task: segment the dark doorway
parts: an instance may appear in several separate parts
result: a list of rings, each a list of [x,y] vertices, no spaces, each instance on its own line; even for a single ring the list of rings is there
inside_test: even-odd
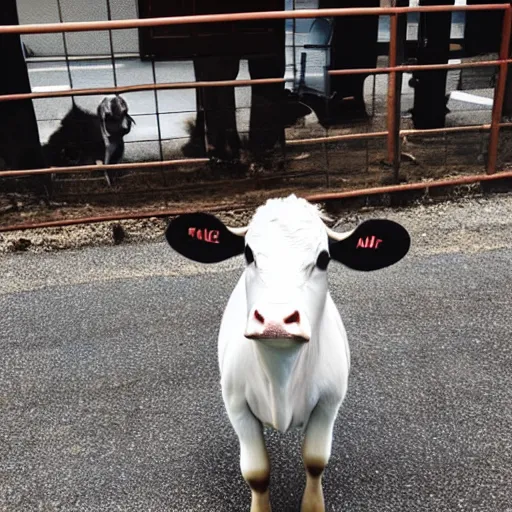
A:
[[[257,20],[244,22],[211,23],[180,25],[173,25],[140,29],[139,34],[141,59],[152,58],[164,60],[189,59],[197,56],[226,55],[235,55],[245,57],[252,55],[262,55],[275,52],[277,38],[281,37],[283,20]],[[138,0],[140,18],[179,16],[241,12],[283,10],[283,0],[270,0],[244,1],[226,0],[214,2],[210,0]]]

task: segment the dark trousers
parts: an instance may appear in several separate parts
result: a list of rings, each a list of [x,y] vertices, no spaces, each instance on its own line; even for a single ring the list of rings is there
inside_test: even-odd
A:
[[[349,16],[347,17],[335,17],[333,27],[331,69],[339,69],[374,68],[377,62],[377,50],[378,16]],[[358,74],[357,75],[333,76],[330,83],[331,93],[336,93],[339,100],[348,97],[353,96],[357,102],[363,102],[363,84],[368,75]],[[319,8],[379,7],[379,0],[319,0]]]
[[[235,87],[205,87],[198,91],[204,111],[204,121],[208,155],[222,159],[239,159],[240,141],[236,123]],[[255,156],[259,156],[274,147],[276,143],[284,142],[284,130],[283,117],[281,113],[284,96],[284,84],[269,84],[251,86],[252,93],[249,134],[249,149]],[[194,59],[196,81],[235,80],[239,72],[240,56],[213,56]],[[255,79],[284,77],[285,69],[284,38],[283,45],[276,55],[261,57],[248,57],[250,78]],[[200,122],[200,117],[198,112],[198,122]]]

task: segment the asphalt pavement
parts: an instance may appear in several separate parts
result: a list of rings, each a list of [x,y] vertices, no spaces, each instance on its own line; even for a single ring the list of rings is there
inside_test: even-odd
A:
[[[243,265],[240,258],[215,267],[194,265],[171,252],[162,242],[40,254],[1,255],[0,261],[0,511],[249,511],[250,494],[239,473],[238,444],[222,404],[215,339],[222,312]],[[352,272],[334,264],[330,269],[330,288],[346,325],[353,356],[347,397],[336,423],[332,458],[323,481],[327,510],[367,512],[455,511],[512,512],[512,348],[510,342],[512,247],[455,251],[413,252],[395,267],[368,274]],[[300,434],[266,432],[272,464],[271,495],[274,512],[298,511],[305,480],[300,457]]]

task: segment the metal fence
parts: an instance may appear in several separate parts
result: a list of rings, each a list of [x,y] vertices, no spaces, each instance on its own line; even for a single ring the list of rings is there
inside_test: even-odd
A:
[[[473,175],[447,180],[378,187],[371,189],[336,192],[311,196],[311,200],[315,201],[369,194],[473,182],[512,177],[512,173],[496,173],[499,136],[501,128],[510,127],[512,123],[502,122],[502,113],[510,53],[510,40],[512,24],[512,8],[510,4],[488,4],[465,6],[437,6],[324,9],[208,15],[105,21],[58,23],[32,25],[0,26],[0,34],[39,34],[93,31],[108,31],[111,38],[113,30],[183,24],[211,23],[250,20],[331,18],[339,16],[390,16],[389,66],[367,69],[328,69],[329,76],[361,74],[388,74],[386,130],[360,133],[351,133],[294,139],[286,142],[289,147],[297,146],[324,145],[334,142],[380,139],[386,138],[387,160],[392,169],[397,184],[400,167],[400,142],[405,136],[476,132],[489,132],[488,155],[485,175]],[[493,99],[491,123],[421,130],[400,129],[400,87],[403,73],[430,70],[449,70],[481,67],[495,66],[498,70]],[[414,13],[468,11],[504,11],[502,37],[498,58],[493,60],[452,64],[403,65],[398,62],[399,47],[398,24],[399,16]],[[284,83],[285,78],[215,81],[196,81],[157,83],[123,86],[117,85],[114,58],[112,49],[112,63],[114,74],[114,87],[106,87],[1,95],[0,102],[65,97],[76,97],[103,94],[120,94],[141,91],[154,91],[157,103],[156,92],[160,90],[185,89],[230,86],[240,87],[258,84]],[[138,170],[202,164],[209,161],[205,158],[183,158],[168,160],[162,158],[160,123],[157,104],[156,110],[160,145],[160,160],[141,163],[124,163],[113,165],[98,165],[22,170],[10,170],[0,173],[0,178],[14,178],[52,174],[87,173],[102,170]],[[154,212],[136,212],[107,216],[11,226],[0,226],[0,231],[85,222],[170,215],[184,211],[160,211]],[[69,59],[66,51],[66,59],[69,73]],[[153,76],[155,76],[155,65],[153,60]]]

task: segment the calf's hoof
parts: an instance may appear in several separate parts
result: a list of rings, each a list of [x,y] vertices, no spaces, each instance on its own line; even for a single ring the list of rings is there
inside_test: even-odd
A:
[[[268,490],[263,493],[253,492],[252,493],[251,507],[250,512],[271,512],[271,507],[269,497],[269,492]]]

